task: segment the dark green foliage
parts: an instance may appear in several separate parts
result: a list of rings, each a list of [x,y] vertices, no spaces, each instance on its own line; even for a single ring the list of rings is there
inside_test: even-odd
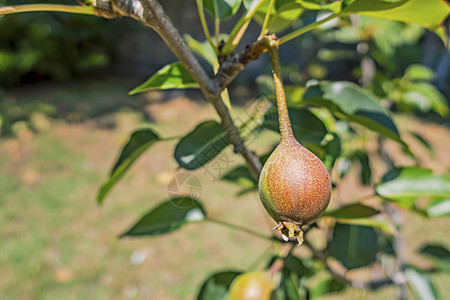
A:
[[[0,67],[0,85],[14,85],[23,82],[46,80],[66,80],[76,76],[85,75],[92,71],[106,66],[110,61],[116,37],[112,30],[115,22],[89,16],[75,15],[64,13],[32,12],[23,14],[0,16]],[[9,5],[30,4],[30,1],[22,1],[0,0],[0,6]],[[72,5],[76,5],[76,1],[31,1],[35,3],[58,3]]]

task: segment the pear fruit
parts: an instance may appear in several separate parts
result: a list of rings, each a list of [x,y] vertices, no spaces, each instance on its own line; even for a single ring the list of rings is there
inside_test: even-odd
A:
[[[258,272],[251,272],[240,275],[234,279],[230,287],[228,300],[270,300],[272,293],[275,288],[272,278],[271,273],[263,271]]]
[[[273,229],[281,231],[284,240],[296,237],[300,245],[303,241],[302,226],[312,223],[322,215],[329,203],[332,189],[330,175],[321,160],[297,141],[294,136],[290,123],[279,63],[274,63],[274,60],[279,62],[277,46],[269,45],[269,51],[273,65],[273,72],[276,90],[281,140],[279,144],[267,160],[260,174],[259,183],[259,193],[262,203],[269,214],[279,225]]]

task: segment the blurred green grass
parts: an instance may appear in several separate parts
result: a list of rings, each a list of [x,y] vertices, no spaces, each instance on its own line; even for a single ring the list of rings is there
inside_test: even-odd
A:
[[[126,97],[127,82],[76,83],[80,87],[78,91],[73,91],[74,85],[56,86],[48,85],[5,93],[6,97],[13,98],[19,103],[38,101],[55,105],[56,111],[63,112],[49,119],[50,126],[37,133],[26,129],[0,140],[0,268],[3,274],[0,278],[1,299],[193,299],[202,281],[209,273],[226,269],[245,270],[264,267],[269,257],[263,253],[272,249],[267,242],[243,233],[208,224],[193,224],[166,236],[153,238],[117,239],[119,235],[148,210],[167,197],[167,184],[177,172],[177,166],[172,157],[176,141],[158,143],[143,155],[107,198],[104,206],[98,207],[95,201],[97,191],[113,164],[123,144],[134,129],[141,127],[152,127],[164,137],[183,135],[201,121],[216,117],[210,105],[195,103],[175,93],[172,101],[160,103],[154,102],[162,95]],[[273,224],[264,211],[255,192],[237,198],[239,188],[213,178],[200,169],[193,173],[202,181],[202,201],[211,216],[270,234]],[[449,245],[449,237],[445,230],[450,224],[448,219],[426,221],[418,216],[407,214],[405,230],[409,256],[426,266],[426,262],[414,257],[414,251],[425,241],[433,241]],[[331,295],[330,299],[364,298],[375,299],[394,297],[394,289],[388,288],[370,295],[351,289],[344,293]],[[273,133],[265,132],[250,145],[261,155],[279,138]],[[432,275],[437,278],[440,292],[444,296],[448,275]],[[231,159],[233,166],[243,162],[229,148],[225,152]],[[75,121],[66,118],[75,114],[82,116]],[[133,263],[137,256],[146,258],[138,263]],[[243,116],[244,112],[238,108],[233,113]],[[300,246],[296,251],[301,255],[306,254]],[[446,148],[439,150],[445,155]]]

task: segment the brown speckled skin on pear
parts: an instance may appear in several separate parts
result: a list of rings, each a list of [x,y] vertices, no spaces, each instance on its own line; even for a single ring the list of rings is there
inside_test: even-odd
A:
[[[284,138],[268,159],[264,166],[260,177],[259,186],[260,196],[263,204],[271,216],[278,222],[284,221],[291,222],[300,226],[312,223],[324,212],[328,205],[331,194],[331,182],[329,174],[321,160],[295,140],[293,136]]]
[[[259,190],[261,201],[268,212],[275,221],[295,224],[299,226],[301,231],[301,226],[314,222],[326,209],[330,200],[331,192],[331,180],[329,174],[321,160],[298,142],[294,137],[288,113],[286,98],[283,86],[282,77],[278,54],[278,43],[276,39],[270,39],[268,50],[272,61],[274,82],[276,91],[281,141],[279,145],[267,160],[261,172],[259,180]],[[281,224],[285,227],[290,224]]]

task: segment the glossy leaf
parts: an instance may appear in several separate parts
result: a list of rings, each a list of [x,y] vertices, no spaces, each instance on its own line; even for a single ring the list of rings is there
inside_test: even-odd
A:
[[[324,216],[339,218],[349,219],[366,218],[379,214],[379,211],[373,208],[359,203],[354,203],[356,204],[350,204],[342,207],[336,210],[330,211],[325,212]]]
[[[300,4],[300,5],[306,9],[311,10],[330,10],[336,13],[340,11],[342,2],[340,1],[336,1],[329,3],[325,4],[321,4],[317,3],[319,1],[309,0],[296,0],[295,2]]]
[[[279,32],[287,28],[295,21],[300,18],[304,10],[304,8],[298,3],[287,3],[278,8],[273,9],[273,13],[269,20],[268,28],[270,33],[274,33]]]
[[[198,169],[213,159],[229,144],[228,139],[221,125],[215,121],[206,121],[199,124],[196,128],[181,139],[176,146],[174,156],[180,167],[190,170]]]
[[[356,0],[341,10],[341,15],[357,13],[357,14],[405,22],[408,23],[415,23],[430,28],[437,28],[447,17],[450,11],[449,5],[441,0],[429,0],[425,1],[421,0],[406,0],[391,2],[393,1],[375,0]]]
[[[289,116],[291,121],[292,129],[297,140],[302,143],[306,142],[308,143],[319,144],[323,139],[327,133],[327,129],[320,119],[318,118],[312,113],[308,109],[302,108],[290,108],[289,111]],[[263,126],[268,129],[279,132],[278,113],[276,112],[271,112],[265,115]]]
[[[439,298],[437,294],[436,289],[428,276],[417,268],[411,266],[405,267],[405,275],[410,287],[412,288],[419,299],[424,300],[438,300]]]
[[[151,146],[156,142],[160,140],[159,136],[150,129],[143,129],[134,132],[127,143],[124,147],[115,165],[111,171],[109,179],[102,185],[99,192],[97,196],[97,201],[101,204],[106,196],[117,182],[119,180],[120,180],[130,167],[140,156],[144,152]]]
[[[410,132],[412,136],[416,138],[430,153],[433,157],[435,154],[433,146],[423,137],[423,136],[416,132]]]
[[[324,163],[328,170],[332,169],[337,159],[341,153],[341,141],[338,135],[334,133],[331,133],[332,137],[332,139],[327,141],[325,145],[323,145],[324,151],[325,149],[325,154]]]
[[[419,250],[419,253],[423,255],[432,261],[433,261],[435,267],[439,269],[445,270],[446,272],[450,272],[450,252],[447,247],[446,247],[439,245],[433,244],[429,244],[424,246]]]
[[[242,2],[242,0],[203,0],[203,4],[206,11],[207,11],[215,18],[222,20],[229,18],[235,14],[239,8]]]
[[[321,277],[321,278],[317,280],[318,282],[309,289],[310,293],[310,297],[313,299],[320,297],[326,296],[327,295],[345,290],[347,286],[343,283],[334,278],[327,274],[328,275],[322,276]]]
[[[449,197],[445,197],[441,198],[442,197],[438,197],[433,199],[428,205],[426,209],[426,214],[430,217],[439,217],[450,216],[450,199]]]
[[[360,165],[360,175],[361,183],[364,185],[370,185],[372,180],[372,173],[369,161],[369,157],[366,151],[358,151],[358,154],[356,159],[359,161]]]
[[[148,80],[128,93],[132,95],[139,93],[150,90],[159,89],[179,89],[194,88],[198,88],[198,85],[189,73],[181,62],[175,62],[167,65],[161,69],[153,75]]]
[[[434,85],[428,82],[410,82],[404,86],[405,91],[402,95],[403,102],[416,108],[425,113],[433,110],[438,113],[442,116],[446,116],[449,112],[449,108],[447,102],[445,98]]]
[[[318,106],[326,108],[339,118],[348,121],[358,123],[382,135],[392,139],[400,143],[405,147],[407,146],[400,137],[396,126],[390,117],[379,103],[375,99],[375,97],[355,84],[348,82],[338,81],[336,82],[323,82],[309,86],[304,96],[303,104]]]
[[[283,30],[290,26],[293,22],[300,18],[304,10],[301,4],[294,0],[275,0],[275,3],[271,10],[268,25],[268,29],[270,33],[275,33]],[[269,5],[269,1],[266,0],[258,9],[254,17],[260,24],[262,24],[268,10]],[[260,0],[244,0],[244,6],[249,10],[257,4]]]
[[[411,207],[418,197],[448,197],[450,200],[450,177],[443,175],[438,176],[433,174],[432,170],[419,167],[403,167],[405,168],[395,169],[384,175],[382,182],[376,186],[376,193],[384,198],[396,201],[401,201],[404,206]]]
[[[434,71],[427,67],[423,65],[418,64],[415,64],[408,66],[405,72],[404,78],[408,80],[414,80],[412,81],[418,80],[422,80],[431,81],[435,78],[435,74]]]
[[[230,182],[237,184],[242,187],[246,189],[254,188],[258,185],[257,184],[253,179],[249,171],[247,166],[243,165],[235,168],[230,171],[224,175],[221,179]]]
[[[120,236],[155,236],[169,233],[178,229],[188,223],[200,221],[205,218],[206,214],[201,204],[196,199],[186,196],[181,196],[167,200],[151,210],[146,214],[127,231]]]
[[[207,278],[204,282],[201,288],[197,297],[198,300],[223,300],[226,296],[229,288],[232,282],[237,276],[242,273],[235,271],[222,271],[224,272],[219,272],[212,275]]]
[[[189,34],[185,34],[184,38],[189,47],[190,47],[192,51],[196,53],[203,58],[214,68],[218,63],[217,57],[213,49],[208,41],[200,42],[196,40],[191,36]]]
[[[338,218],[336,219],[338,223],[363,226],[379,229],[380,230],[384,233],[388,235],[393,235],[397,234],[397,231],[392,223],[388,222],[386,219],[374,218]]]
[[[328,245],[328,250],[329,254],[337,259],[348,269],[352,269],[366,266],[375,261],[377,250],[377,235],[374,228],[355,225],[350,225],[337,223],[334,228],[332,238]]]

